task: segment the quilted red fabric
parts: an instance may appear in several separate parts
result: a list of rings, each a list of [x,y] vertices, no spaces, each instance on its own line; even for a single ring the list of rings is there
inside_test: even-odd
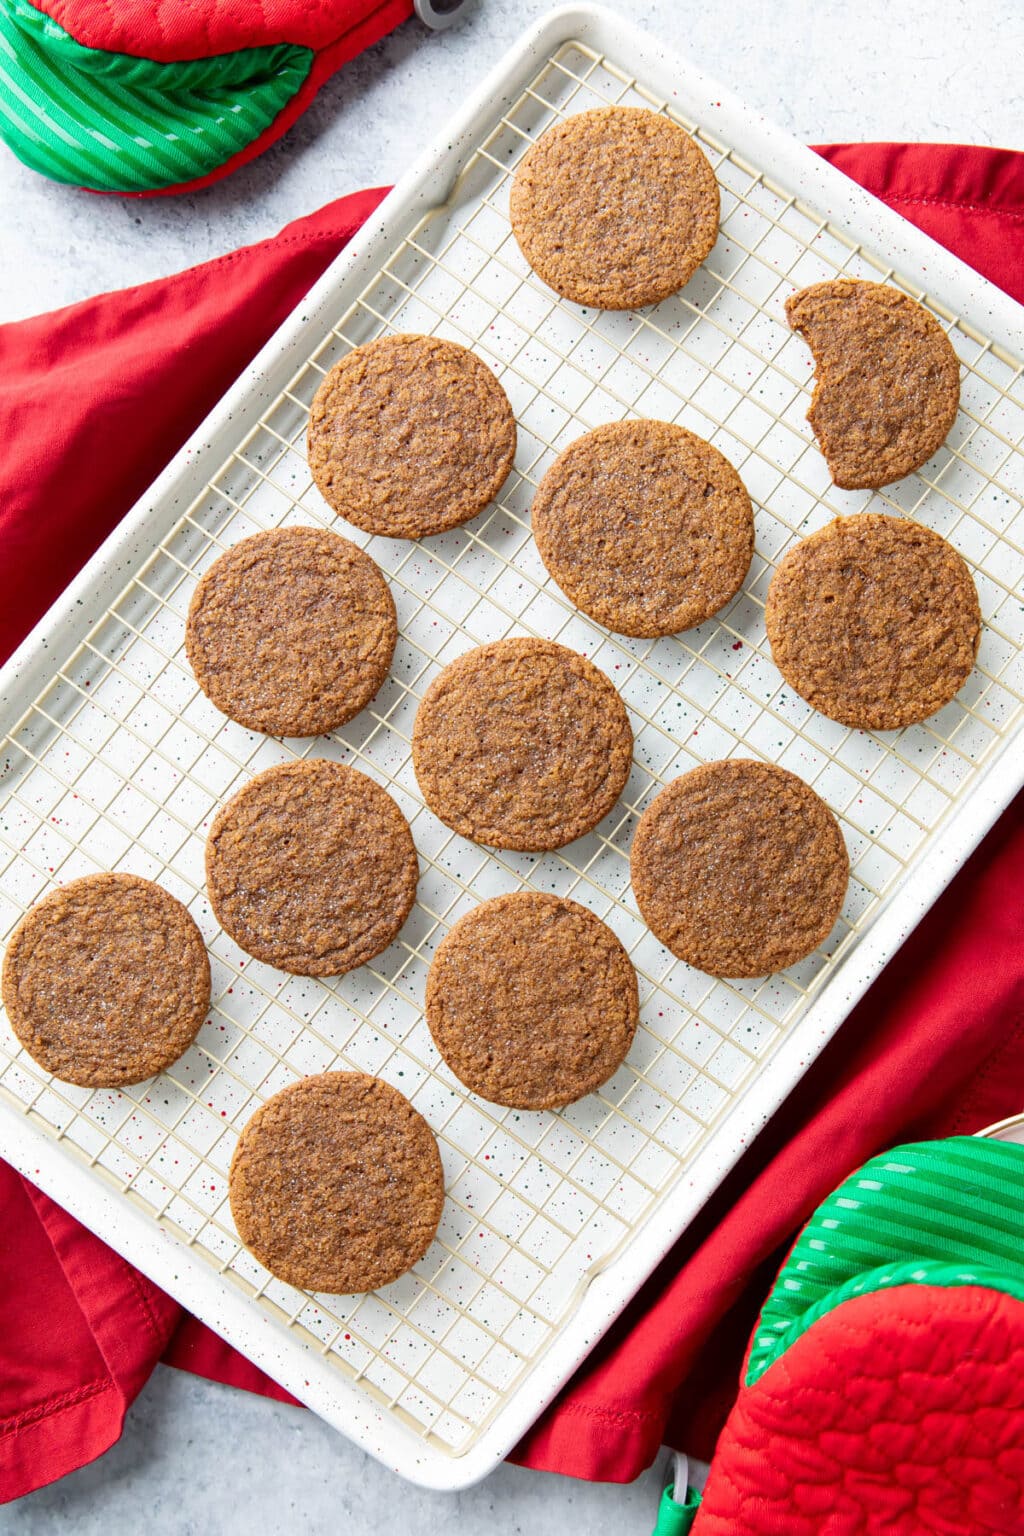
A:
[[[114,5],[108,0],[30,0],[37,8],[50,16],[84,46],[165,62],[204,57],[248,47],[286,42],[320,51],[385,7],[381,0],[204,0],[201,5],[175,0],[128,0]],[[403,13],[412,14],[412,0],[407,0]]]
[[[831,1187],[878,1149],[897,1140],[972,1129],[1024,1106],[1024,812],[1023,803],[1006,815],[870,993],[801,1087],[516,1454],[527,1464],[594,1478],[628,1480],[652,1459],[663,1439],[708,1457],[736,1392],[743,1349],[788,1238]],[[265,242],[175,277],[0,330],[0,655],[17,643],[373,208],[378,192],[338,202]],[[280,1394],[257,1370],[193,1321],[27,1182],[4,1170],[0,1182],[0,1499],[14,1497],[88,1461],[118,1436],[124,1413],[179,1321],[166,1358],[226,1381]],[[1023,300],[1024,156],[954,146],[837,146],[823,153],[928,228],[1003,287]]]
[[[1024,1304],[999,1292],[978,1287],[908,1286],[847,1301],[794,1342],[753,1387],[743,1389],[719,1442],[692,1536],[1021,1536],[1024,1531]]]

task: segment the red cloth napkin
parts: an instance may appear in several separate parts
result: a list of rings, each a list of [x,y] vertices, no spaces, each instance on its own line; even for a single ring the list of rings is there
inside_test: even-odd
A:
[[[647,1465],[664,1439],[708,1456],[735,1392],[743,1346],[788,1238],[825,1194],[860,1162],[890,1142],[971,1130],[1024,1107],[1024,800],[1016,802],[865,998],[776,1118],[515,1455],[529,1465],[591,1478],[626,1481]],[[368,192],[337,202],[264,242],[186,273],[0,330],[0,654],[17,643],[374,207],[383,193]],[[0,1499],[12,1499],[94,1458],[118,1437],[125,1412],[158,1359],[280,1398],[287,1395],[13,1171],[0,1164]],[[832,146],[820,152],[1023,301],[1024,154],[941,146]]]

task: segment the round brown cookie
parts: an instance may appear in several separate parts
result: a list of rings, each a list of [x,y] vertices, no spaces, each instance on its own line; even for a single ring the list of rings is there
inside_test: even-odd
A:
[[[333,510],[355,526],[374,534],[409,540],[440,533],[474,517],[496,496],[511,469],[516,449],[516,423],[507,396],[487,365],[470,350],[436,337],[401,334],[384,337],[354,349],[328,372],[312,403],[308,432],[308,460],[316,486]]]
[[[30,1056],[46,1070],[66,1082],[89,1087],[114,1087],[142,1082],[176,1061],[192,1043],[205,1019],[210,1001],[210,966],[201,933],[185,907],[162,887],[131,874],[105,873],[75,879],[35,904],[18,925],[7,946],[2,973],[2,996],[13,1031]]]
[[[460,919],[440,945],[430,966],[426,994],[426,1017],[434,1041],[447,1064],[465,1086],[491,1102],[529,1110],[550,1109],[571,1103],[600,1087],[619,1068],[632,1043],[638,1020],[638,987],[634,968],[616,935],[588,909],[571,900],[541,893],[520,893],[490,899]]]
[[[576,303],[604,309],[628,309],[653,304],[682,288],[713,248],[718,234],[720,203],[715,171],[693,138],[666,117],[642,108],[610,107],[581,112],[549,128],[526,155],[515,173],[509,201],[512,230],[529,265],[555,292]]]
[[[347,538],[309,527],[288,527],[261,532],[234,545],[213,564],[200,581],[190,604],[185,636],[186,653],[201,689],[221,711],[250,730],[284,736],[313,736],[331,730],[352,718],[374,697],[388,673],[397,640],[396,612],[391,592],[375,562]]]
[[[654,420],[605,424],[573,442],[547,470],[532,505],[532,528],[543,562],[559,586],[580,609],[613,631],[637,637],[664,636],[691,628],[711,616],[736,594],[748,569],[753,551],[754,527],[751,500],[733,466],[709,443],[680,427]]]
[[[906,294],[886,284],[842,279],[816,284],[792,294],[785,304],[789,325],[805,339],[813,355],[817,376],[808,417],[836,485],[841,488],[875,488],[894,482],[924,464],[945,440],[955,420],[960,396],[959,360],[938,320]]]
[[[585,657],[551,641],[516,637],[478,647],[454,661],[430,685],[417,711],[413,735],[413,763],[418,783],[428,805],[443,822],[466,837],[495,847],[523,851],[544,851],[561,847],[593,829],[618,800],[630,772],[633,736],[625,706],[611,682]]]
[[[770,583],[766,606],[766,625],[773,659],[792,689],[822,714],[849,726],[880,730],[895,729],[926,719],[951,700],[971,674],[980,642],[981,618],[977,590],[965,561],[941,536],[915,522],[876,512],[838,519],[796,545],[783,560]]]
[[[261,772],[219,810],[206,845],[206,881],[213,910],[220,924],[247,953],[280,969],[302,975],[341,975],[385,950],[399,932],[415,901],[419,864],[408,823],[395,801],[371,779],[351,767],[323,759],[283,764]]]
[[[641,817],[631,852],[631,880],[640,912],[656,937],[679,958],[710,975],[754,978],[780,971],[808,955],[828,936],[840,913],[848,884],[849,859],[838,821],[823,800],[802,779],[780,768],[749,760],[728,760],[702,765],[672,782],[657,796]]]
[[[303,1290],[343,1294],[377,1289],[399,1278],[424,1255],[436,1235],[444,1200],[443,1170],[436,1140],[428,1124],[400,1092],[378,1078],[356,1072],[328,1072],[304,1078],[277,1093],[246,1123],[232,1158],[229,1180],[230,1206],[240,1238],[257,1259],[280,1280]]]

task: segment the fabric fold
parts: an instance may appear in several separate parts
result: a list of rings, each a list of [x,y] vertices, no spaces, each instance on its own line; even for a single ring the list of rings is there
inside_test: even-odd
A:
[[[1024,298],[1024,154],[1010,150],[991,150],[965,146],[883,142],[815,146],[816,152],[1021,303]]]
[[[180,1314],[179,1306],[97,1239],[84,1240],[80,1223],[0,1162],[0,1320],[0,1498],[10,1500],[94,1459],[119,1437],[126,1410],[148,1378]]]

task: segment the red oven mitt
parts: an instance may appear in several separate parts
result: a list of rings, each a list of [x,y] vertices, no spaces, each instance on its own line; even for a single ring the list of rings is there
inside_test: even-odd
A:
[[[0,0],[0,136],[25,163],[55,180],[96,190],[141,194],[190,190],[220,178],[262,152],[298,118],[323,84],[339,68],[411,15],[411,0],[153,0]]]
[[[900,1139],[970,1130],[1024,1106],[1024,803],[1006,815],[875,985],[806,1079],[516,1454],[526,1464],[593,1478],[629,1480],[648,1464],[664,1439],[708,1457],[734,1397],[746,1340],[790,1236],[834,1185],[875,1151]],[[381,193],[365,193],[329,206],[271,240],[172,278],[0,330],[0,654],[18,642],[375,206]],[[160,1357],[228,1382],[286,1395],[25,1181],[0,1168],[0,1498],[13,1498],[92,1459],[116,1439],[129,1404]],[[827,148],[826,156],[1024,302],[1024,157],[1010,152],[928,146],[868,145]]]
[[[978,1138],[954,1137],[897,1147],[868,1161],[822,1203],[799,1235],[761,1311],[746,1356],[738,1398],[718,1443],[702,1499],[664,1496],[654,1536],[776,1536],[1021,1536],[1024,1531],[1024,1258],[1019,1237],[1024,1219],[1024,1147]]]

